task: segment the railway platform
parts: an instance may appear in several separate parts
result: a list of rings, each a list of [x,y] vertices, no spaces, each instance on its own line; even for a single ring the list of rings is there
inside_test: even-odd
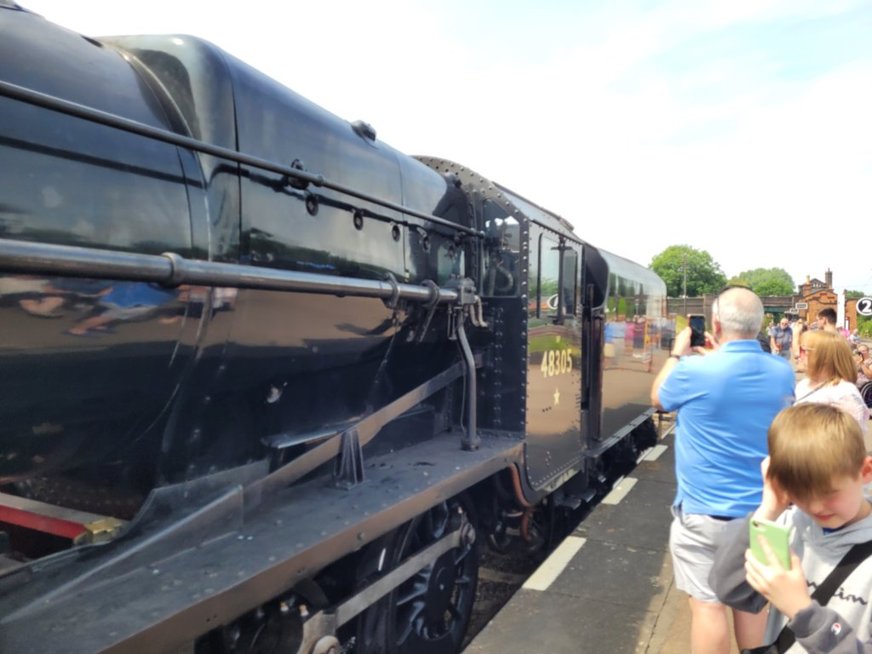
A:
[[[669,434],[643,456],[635,470],[624,478],[546,560],[464,650],[464,654],[528,654],[534,650],[554,654],[687,654],[690,642],[690,614],[685,593],[675,589],[668,547],[670,507],[675,491],[673,434]]]

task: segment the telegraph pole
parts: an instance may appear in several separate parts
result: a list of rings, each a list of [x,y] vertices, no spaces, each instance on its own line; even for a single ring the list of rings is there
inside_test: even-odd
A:
[[[683,312],[686,318],[687,314],[687,255],[686,250],[683,255],[683,308]]]

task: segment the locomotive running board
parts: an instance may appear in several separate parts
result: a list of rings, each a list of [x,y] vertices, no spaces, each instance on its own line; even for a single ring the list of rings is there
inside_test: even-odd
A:
[[[384,426],[460,377],[465,369],[460,361],[404,395],[359,421],[338,435],[317,446],[255,483],[246,488],[246,502],[257,502],[260,494],[271,494],[279,488],[290,485],[318,467],[336,458],[341,453],[342,437],[354,431],[361,448],[373,439]]]
[[[110,564],[115,543],[70,551],[70,560],[52,565],[27,565],[29,579],[12,585],[0,577],[0,651],[131,652],[178,651],[212,628],[229,623],[256,606],[286,593],[301,581],[314,578],[327,561],[335,561],[382,536],[435,505],[520,462],[523,451],[522,435],[483,432],[480,450],[462,451],[459,432],[446,432],[407,448],[367,460],[366,492],[349,492],[333,487],[329,474],[275,491],[251,511],[244,505],[239,487],[231,505],[216,506],[209,521],[198,519],[203,538],[152,553],[142,551],[119,570]]]

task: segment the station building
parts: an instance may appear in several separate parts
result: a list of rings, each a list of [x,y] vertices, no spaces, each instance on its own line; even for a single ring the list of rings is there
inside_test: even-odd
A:
[[[856,299],[844,299],[844,314],[839,311],[839,293],[834,289],[832,270],[825,271],[824,280],[807,276],[806,281],[798,286],[796,294],[781,296],[761,296],[765,312],[772,315],[776,321],[784,314],[804,320],[805,322],[814,321],[821,310],[825,308],[831,308],[836,311],[840,319],[838,326],[852,330],[857,326]],[[707,294],[702,296],[683,298],[668,298],[668,314],[685,315],[692,313],[704,313],[710,325],[711,307],[718,294]]]

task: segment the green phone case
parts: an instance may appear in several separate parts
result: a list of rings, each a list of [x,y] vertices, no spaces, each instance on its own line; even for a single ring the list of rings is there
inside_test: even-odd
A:
[[[784,569],[790,569],[789,537],[790,531],[789,527],[777,524],[771,521],[752,518],[749,523],[750,535],[750,549],[757,560],[763,563],[768,563],[765,554],[758,540],[758,536],[762,534],[774,552]]]

